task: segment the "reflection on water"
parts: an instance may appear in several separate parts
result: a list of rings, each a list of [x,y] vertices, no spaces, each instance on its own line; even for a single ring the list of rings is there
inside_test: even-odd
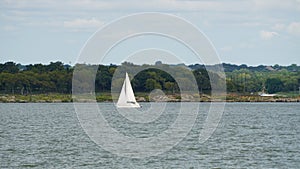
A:
[[[27,167],[46,168],[193,168],[211,168],[215,167],[228,168],[298,168],[300,164],[300,103],[228,103],[218,128],[209,140],[202,144],[198,144],[198,138],[209,107],[209,103],[200,103],[200,109],[196,123],[191,131],[185,139],[169,151],[158,156],[141,159],[134,159],[117,156],[106,151],[90,140],[81,127],[77,119],[73,104],[36,104],[25,103],[27,104],[0,104],[0,168],[23,168]],[[166,111],[159,116],[155,121],[140,124],[126,119],[115,111],[112,103],[100,103],[99,106],[105,110],[104,116],[112,127],[126,135],[133,137],[151,137],[167,129],[177,117],[178,103],[167,104]],[[143,103],[146,109],[149,103]]]

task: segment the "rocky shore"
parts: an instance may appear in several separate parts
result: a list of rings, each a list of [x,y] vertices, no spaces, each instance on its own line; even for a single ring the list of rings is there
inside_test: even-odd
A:
[[[239,95],[227,94],[226,97],[222,96],[214,98],[208,95],[201,95],[199,98],[199,95],[187,94],[173,94],[165,95],[165,94],[150,96],[144,94],[142,95],[137,95],[135,99],[139,102],[198,102],[224,102],[222,101],[231,102],[300,102],[300,95],[292,97],[281,96],[269,97],[263,97],[256,95]],[[36,95],[0,95],[0,103],[53,103],[74,102],[72,101],[81,102],[90,102],[95,101],[94,99],[84,98],[72,98],[72,95],[68,94],[40,94]],[[106,94],[104,95],[97,95],[96,98],[97,102],[113,102],[112,98],[110,94]]]

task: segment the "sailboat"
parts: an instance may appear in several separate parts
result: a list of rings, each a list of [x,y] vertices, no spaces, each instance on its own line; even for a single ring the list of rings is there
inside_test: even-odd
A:
[[[137,104],[134,94],[129,78],[128,74],[126,71],[126,75],[121,91],[117,104],[116,104],[118,108],[139,108],[140,106],[138,102]]]

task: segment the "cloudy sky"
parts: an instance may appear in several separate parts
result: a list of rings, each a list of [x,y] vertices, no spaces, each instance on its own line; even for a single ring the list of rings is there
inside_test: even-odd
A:
[[[12,61],[23,64],[36,63],[48,63],[52,61],[59,61],[74,64],[81,49],[86,42],[93,33],[103,26],[121,17],[135,13],[146,12],[161,12],[175,15],[184,18],[195,25],[211,40],[219,54],[221,62],[238,64],[257,65],[272,65],[276,64],[287,65],[294,63],[300,65],[300,0],[245,0],[241,1],[235,0],[162,0],[145,1],[131,0],[127,1],[119,0],[103,1],[89,0],[0,0],[0,62]],[[112,62],[118,64],[122,61],[118,59],[112,59],[107,62]]]

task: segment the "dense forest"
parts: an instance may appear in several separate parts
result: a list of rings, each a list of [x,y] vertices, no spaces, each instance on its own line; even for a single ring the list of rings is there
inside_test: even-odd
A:
[[[0,65],[0,94],[18,94],[25,95],[29,94],[56,93],[71,94],[72,90],[72,78],[75,67],[80,67],[86,69],[86,73],[82,76],[81,80],[84,81],[84,77],[92,75],[92,70],[96,69],[96,76],[94,84],[96,92],[108,92],[116,86],[120,87],[124,78],[116,75],[116,70],[123,71],[128,67],[141,71],[133,76],[129,71],[132,81],[132,86],[136,92],[148,92],[154,89],[160,89],[166,92],[171,93],[179,92],[177,80],[185,82],[188,91],[189,79],[190,74],[194,75],[198,86],[199,91],[204,93],[209,94],[211,89],[210,78],[221,78],[217,72],[210,72],[206,71],[205,66],[198,64],[186,66],[181,64],[177,65],[168,65],[160,63],[155,65],[136,65],[126,62],[119,65],[92,65],[78,64],[74,66],[67,65],[60,62],[52,62],[48,65],[38,64],[23,65],[12,62],[7,62]],[[227,92],[244,94],[257,93],[263,91],[270,93],[287,92],[293,92],[298,93],[300,85],[300,67],[295,64],[288,66],[282,66],[278,65],[270,66],[259,66],[253,67],[245,65],[239,65],[223,64],[224,70],[226,74],[226,78]],[[168,70],[174,72],[179,77],[176,81],[169,73],[163,70]],[[212,65],[209,70],[213,70],[214,65]]]

